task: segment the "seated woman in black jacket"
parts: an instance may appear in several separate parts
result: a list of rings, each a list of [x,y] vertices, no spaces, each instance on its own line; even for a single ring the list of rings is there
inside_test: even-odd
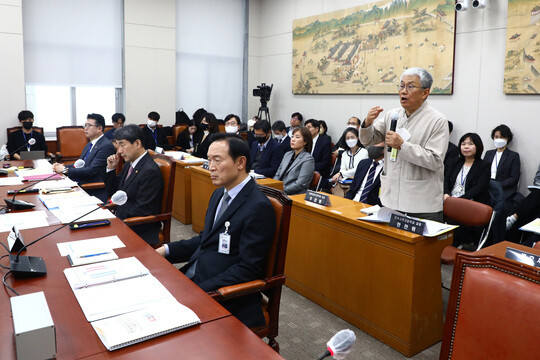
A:
[[[182,151],[190,153],[193,153],[197,148],[200,143],[202,132],[197,132],[197,128],[196,124],[194,120],[189,120],[187,128],[180,132],[176,140],[176,144],[180,149]]]
[[[201,158],[207,159],[208,148],[213,140],[213,134],[218,133],[219,131],[219,125],[217,119],[213,113],[207,113],[202,119],[198,131],[195,133],[199,133],[201,137],[201,142],[197,149],[193,154],[195,156]]]
[[[444,201],[449,197],[458,197],[483,203],[489,205],[490,201],[489,194],[490,164],[482,160],[483,144],[479,135],[475,133],[467,133],[460,138],[459,145],[460,147],[459,160],[453,164],[447,173],[444,180]],[[454,246],[466,244],[472,249],[479,239],[479,229],[463,227],[457,228],[454,237]]]

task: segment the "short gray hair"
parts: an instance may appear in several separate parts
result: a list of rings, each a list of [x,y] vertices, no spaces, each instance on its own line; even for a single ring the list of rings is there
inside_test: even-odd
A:
[[[404,76],[418,76],[420,79],[421,86],[424,88],[431,89],[431,87],[433,83],[433,78],[431,74],[426,70],[422,68],[417,67],[413,67],[408,69],[403,72],[401,76],[401,80],[402,80]]]

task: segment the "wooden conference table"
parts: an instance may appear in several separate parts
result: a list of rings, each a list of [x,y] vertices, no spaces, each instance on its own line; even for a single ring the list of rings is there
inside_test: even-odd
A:
[[[174,358],[181,354],[182,358],[213,359],[224,359],[236,354],[245,359],[280,359],[281,357],[227,311],[156,252],[119,219],[111,219],[111,226],[74,231],[67,227],[31,246],[24,255],[42,257],[47,267],[47,276],[28,279],[15,279],[10,276],[5,281],[22,295],[40,291],[44,292],[56,329],[57,351],[57,359],[112,358],[146,359],[155,357]],[[194,310],[201,320],[202,324],[111,352],[107,351],[84,315],[62,271],[69,266],[67,258],[60,256],[56,243],[108,236],[117,235],[126,247],[114,250],[120,258],[134,256],[142,262],[150,271],[171,293],[179,302]],[[6,289],[0,291],[0,318],[5,319],[0,324],[0,359],[16,359],[16,354],[9,298],[12,294]],[[61,226],[59,224],[46,227],[20,231],[27,243]],[[40,203],[36,194],[22,194],[17,197],[36,204]],[[0,241],[7,245],[7,231],[0,234]],[[2,194],[8,189],[17,189],[23,186],[1,186]],[[0,273],[2,277],[9,270],[1,269]],[[7,261],[3,258],[3,265],[7,265]]]
[[[192,230],[198,233],[203,230],[206,211],[212,194],[217,187],[213,185],[210,176],[210,171],[202,168],[202,166],[190,167],[191,173],[191,193],[192,215]],[[283,182],[270,178],[266,178],[262,179],[257,179],[258,184],[263,185],[280,190],[283,190]]]
[[[409,357],[440,341],[443,334],[443,310],[441,284],[440,256],[444,247],[452,243],[453,233],[447,233],[437,238],[427,238],[381,224],[362,222],[356,218],[365,215],[359,210],[370,206],[331,195],[332,207],[325,207],[304,201],[304,195],[289,196],[293,201],[289,238],[285,270],[287,286]]]

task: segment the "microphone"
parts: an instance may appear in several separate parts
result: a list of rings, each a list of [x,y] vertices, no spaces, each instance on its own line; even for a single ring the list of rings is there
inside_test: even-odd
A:
[[[335,360],[336,359],[345,359],[346,355],[350,352],[353,345],[356,340],[356,337],[353,331],[346,329],[347,330],[342,330],[337,333],[328,341],[327,346],[327,351],[317,360],[321,360],[329,356],[333,356]]]
[[[13,196],[11,200],[9,199],[4,199],[5,202],[8,208],[14,210],[20,210],[29,209],[35,207],[35,204],[25,201],[19,200],[15,200],[15,198],[18,194],[22,192],[28,188],[37,184],[43,181],[45,181],[58,175],[55,173],[47,177],[36,182],[34,182],[16,191]],[[74,168],[79,168],[84,166],[84,160],[80,159],[74,163]],[[29,139],[32,140],[36,139]]]
[[[391,122],[390,127],[390,131],[391,131],[395,132],[397,127],[397,122],[399,118],[399,114],[396,112],[392,112],[390,116]],[[387,151],[389,152],[393,151],[391,147],[388,147]]]
[[[29,145],[31,146],[35,144],[36,142],[35,138],[30,138],[27,143],[26,143],[17,149],[7,155],[8,157],[12,157],[11,156]]]
[[[20,256],[21,252],[27,249],[31,245],[49,236],[65,227],[73,224],[77,221],[99,209],[105,207],[108,203],[106,202],[85,214],[60,227],[25,245],[20,249],[16,255],[10,254],[10,267],[14,277],[19,278],[26,278],[45,275],[47,271],[45,264],[42,258],[40,257]],[[128,199],[127,195],[124,191],[120,190],[113,194],[109,202],[120,206],[125,204]]]

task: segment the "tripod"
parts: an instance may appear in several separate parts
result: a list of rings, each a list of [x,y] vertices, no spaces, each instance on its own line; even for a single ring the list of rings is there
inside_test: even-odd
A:
[[[270,115],[269,113],[269,109],[267,105],[267,102],[261,99],[261,106],[260,106],[258,111],[258,115],[257,115],[260,120],[267,120],[270,124],[271,125]]]

